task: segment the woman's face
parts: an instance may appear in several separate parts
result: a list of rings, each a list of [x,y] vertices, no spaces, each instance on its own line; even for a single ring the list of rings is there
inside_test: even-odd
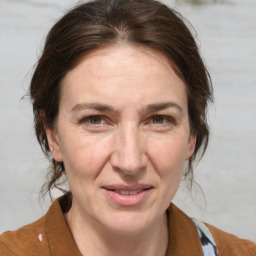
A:
[[[190,135],[186,90],[183,81],[177,76],[168,62],[161,54],[154,50],[130,45],[115,45],[96,50],[85,57],[74,69],[67,73],[62,83],[59,110],[55,131],[47,130],[48,141],[54,158],[58,162],[63,161],[68,182],[73,195],[72,211],[91,223],[118,232],[137,232],[143,230],[164,218],[164,214],[175,194],[180,183],[185,162],[194,152],[195,138]]]

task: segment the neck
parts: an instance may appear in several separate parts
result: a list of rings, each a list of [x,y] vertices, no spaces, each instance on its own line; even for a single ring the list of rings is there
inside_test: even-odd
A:
[[[152,256],[156,255],[163,256],[166,254],[168,243],[168,226],[166,214],[163,216],[155,223],[141,231],[133,234],[129,233],[129,234],[114,232],[102,226],[93,219],[89,220],[83,217],[80,212],[71,207],[71,208],[65,217],[70,228],[76,243],[82,255],[87,256],[93,256],[97,255],[110,256],[120,255],[125,256]]]

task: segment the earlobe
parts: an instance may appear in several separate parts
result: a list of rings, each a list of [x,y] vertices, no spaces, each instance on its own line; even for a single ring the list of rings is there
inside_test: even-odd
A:
[[[46,129],[46,134],[48,143],[52,156],[56,162],[62,162],[63,161],[60,148],[58,134],[54,130],[47,128]]]
[[[186,159],[189,159],[193,154],[195,149],[196,141],[196,136],[194,135],[190,135],[189,138],[188,144],[188,148],[187,152]]]

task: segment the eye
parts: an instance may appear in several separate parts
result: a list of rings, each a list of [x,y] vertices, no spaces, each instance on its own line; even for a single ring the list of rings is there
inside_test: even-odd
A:
[[[150,122],[155,125],[164,125],[174,123],[174,121],[172,117],[167,116],[155,115],[156,116],[152,116]]]
[[[79,122],[88,126],[101,126],[107,123],[104,119],[104,117],[97,115],[91,115],[93,116],[89,116],[84,118]]]
[[[152,130],[163,131],[165,131],[173,128],[176,123],[174,118],[170,116],[160,115],[153,115],[155,116],[151,116],[146,123],[146,127],[147,127]]]
[[[92,124],[100,124],[102,120],[102,117],[98,116],[90,116],[89,118],[88,116],[88,121]]]
[[[165,122],[163,121],[166,121],[164,117],[160,116],[153,116],[152,118],[152,122],[155,124],[161,124]]]

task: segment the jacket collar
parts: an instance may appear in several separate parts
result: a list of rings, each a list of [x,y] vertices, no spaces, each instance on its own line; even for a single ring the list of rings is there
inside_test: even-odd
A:
[[[73,256],[82,256],[75,242],[71,232],[67,224],[64,216],[62,207],[61,206],[65,207],[68,203],[70,199],[69,195],[64,195],[58,199],[53,202],[46,215],[45,222],[45,233],[49,243],[50,255]]]
[[[184,256],[182,255],[191,256],[203,256],[202,245],[195,225],[191,218],[190,218],[183,212],[173,204],[171,203],[167,211],[168,216],[169,234],[169,241],[168,248],[166,256]]]

